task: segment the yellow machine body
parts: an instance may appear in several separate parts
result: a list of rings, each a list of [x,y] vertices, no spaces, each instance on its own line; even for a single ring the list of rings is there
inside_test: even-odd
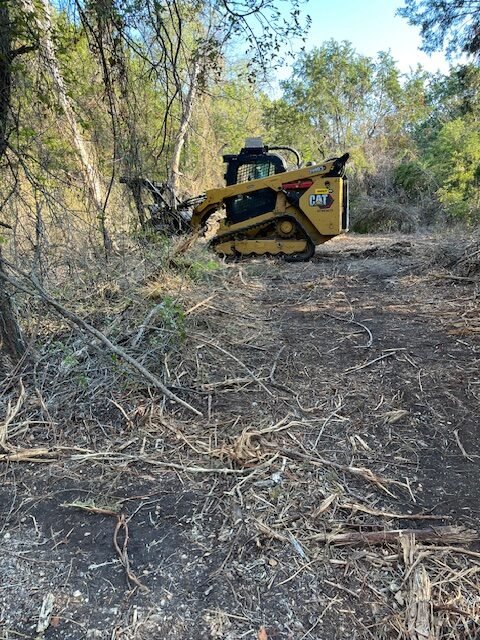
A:
[[[305,260],[311,258],[316,246],[348,230],[348,191],[344,168],[348,153],[340,157],[325,162],[246,181],[207,191],[202,200],[194,207],[191,224],[194,231],[204,228],[211,215],[226,205],[227,214],[221,221],[211,244],[216,252],[223,255],[283,255],[294,260]],[[244,218],[239,220],[228,214],[228,205],[233,202]],[[259,201],[271,203],[269,210],[260,214],[255,213]],[[265,156],[260,156],[256,162],[261,163]]]

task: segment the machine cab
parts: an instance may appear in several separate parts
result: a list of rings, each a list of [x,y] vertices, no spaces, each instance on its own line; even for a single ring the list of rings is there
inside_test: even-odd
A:
[[[227,164],[225,176],[226,185],[228,186],[253,180],[265,178],[276,174],[285,172],[287,168],[285,161],[282,157],[274,153],[269,153],[268,147],[264,146],[261,138],[248,138],[244,147],[239,154],[224,155],[223,160]],[[243,194],[225,199],[227,221],[233,224],[267,213],[275,209],[276,193],[267,187],[250,194]]]

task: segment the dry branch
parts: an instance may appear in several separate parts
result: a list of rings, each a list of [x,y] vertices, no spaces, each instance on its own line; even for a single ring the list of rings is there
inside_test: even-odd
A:
[[[374,484],[390,496],[395,497],[384,485],[396,485],[405,488],[404,484],[400,482],[374,474],[370,469],[363,467],[356,467],[342,464],[317,456],[310,456],[297,452],[281,448],[278,453],[291,459],[296,460],[304,461],[317,466],[328,466],[363,479]]]
[[[25,401],[26,395],[22,380],[20,380],[20,392],[16,403],[13,408],[9,400],[7,407],[5,420],[0,425],[0,447],[5,451],[13,451],[12,447],[8,443],[8,430],[9,426],[15,418],[21,409]]]
[[[433,640],[434,635],[433,627],[432,591],[430,578],[423,564],[420,564],[421,554],[415,560],[416,543],[414,534],[410,534],[401,538],[406,574],[406,578],[409,577],[408,583],[407,602],[405,613],[405,626],[409,640]]]
[[[30,449],[25,449],[6,454],[0,454],[0,462],[43,462],[50,462],[58,458],[58,453],[46,448],[34,448]]]
[[[409,602],[406,613],[406,624],[408,636],[412,640],[429,640],[433,639],[432,622],[431,583],[425,568],[422,564],[417,568],[412,577],[409,593]]]
[[[379,361],[381,361],[396,354],[396,351],[391,351],[369,361],[361,365],[356,366],[345,369],[344,373],[349,373],[361,370],[366,368]]]
[[[154,316],[161,311],[165,307],[164,302],[162,302],[153,307],[149,312],[146,317],[144,321],[140,326],[138,331],[131,343],[132,347],[137,347],[141,340],[146,329],[149,325]]]
[[[354,317],[348,318],[343,318],[336,315],[330,313],[324,312],[323,316],[324,315],[333,319],[351,324],[354,324],[365,330],[368,336],[368,342],[364,345],[358,345],[359,348],[370,348],[373,343],[373,336],[369,328],[364,324],[354,319]]]
[[[255,382],[265,390],[272,398],[274,395],[263,383],[247,365],[235,355],[209,340],[203,337],[196,334],[194,337],[194,339],[199,341],[206,345],[216,349],[222,353],[236,362],[245,369]]]
[[[131,569],[130,562],[127,549],[129,540],[128,521],[123,514],[118,516],[113,536],[113,546],[125,570],[127,580],[128,584],[133,583],[143,591],[148,591],[148,589],[136,576]],[[123,531],[123,540],[120,547],[120,544],[118,538],[121,531]]]
[[[349,509],[354,513],[358,511],[374,516],[395,519],[428,520],[443,520],[450,519],[450,516],[444,516],[419,513],[403,514],[376,509],[357,503],[344,502],[338,505],[343,509]]]
[[[437,527],[430,527],[423,529],[402,529],[378,531],[364,532],[350,531],[352,532],[334,534],[324,533],[315,534],[311,539],[321,542],[338,545],[348,545],[365,544],[370,545],[393,544],[398,542],[404,536],[409,536],[414,535],[417,540],[428,542],[433,542],[447,544],[468,544],[479,539],[477,532],[460,526],[441,526]]]
[[[252,467],[237,469],[226,467],[211,467],[189,466],[178,463],[155,459],[141,454],[133,455],[117,454],[113,452],[90,452],[92,453],[76,454],[71,456],[69,460],[76,461],[98,461],[96,462],[107,460],[113,462],[143,462],[152,466],[157,466],[161,468],[168,468],[189,473],[229,475],[240,475],[251,474],[267,468],[278,458],[278,454],[274,454],[270,459],[252,468]]]

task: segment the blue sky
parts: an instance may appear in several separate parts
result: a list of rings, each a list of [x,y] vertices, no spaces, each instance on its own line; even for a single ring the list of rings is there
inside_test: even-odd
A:
[[[401,0],[310,0],[305,6],[305,10],[313,19],[306,43],[307,50],[320,45],[326,40],[330,39],[351,41],[359,53],[374,56],[377,52],[390,50],[401,71],[407,72],[419,63],[426,69],[433,72],[438,70],[446,72],[449,66],[442,53],[437,53],[430,56],[420,51],[421,41],[418,28],[410,26],[405,19],[395,15],[397,9],[405,4]],[[278,74],[280,78],[288,77],[288,69],[282,69]]]

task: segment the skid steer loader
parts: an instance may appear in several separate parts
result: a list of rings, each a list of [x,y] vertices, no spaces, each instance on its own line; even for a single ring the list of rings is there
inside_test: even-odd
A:
[[[298,153],[289,147],[266,147],[259,138],[247,139],[245,146],[239,154],[224,155],[223,159],[226,164],[225,187],[209,190],[203,194],[176,204],[173,208],[167,206],[160,183],[144,182],[154,186],[155,211],[157,218],[166,220],[172,213],[176,225],[197,233],[204,229],[212,215],[220,210],[225,210],[210,244],[214,251],[223,256],[280,255],[290,261],[307,261],[314,255],[315,247],[348,230],[349,210],[348,181],[344,171],[349,154],[327,160],[319,164],[310,163],[302,167]],[[291,151],[296,157],[296,168],[288,169],[283,154]],[[132,186],[127,178],[121,180]]]

